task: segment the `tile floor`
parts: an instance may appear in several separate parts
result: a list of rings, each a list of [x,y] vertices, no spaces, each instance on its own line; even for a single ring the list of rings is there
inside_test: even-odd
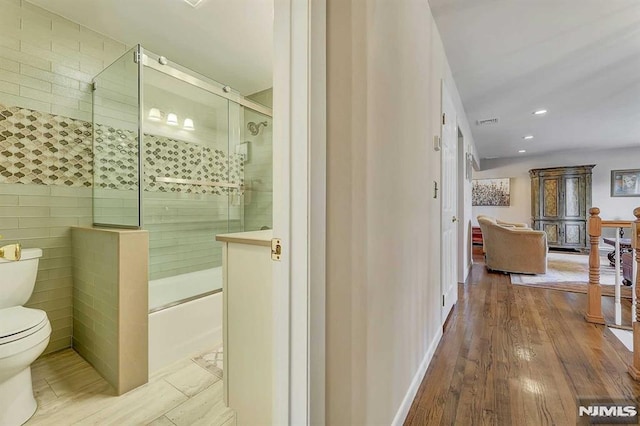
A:
[[[35,395],[39,405],[37,412],[26,424],[55,426],[70,425],[107,425],[130,426],[144,425],[207,426],[235,426],[235,417],[233,411],[225,406],[223,400],[223,383],[219,376],[202,364],[202,355],[194,358],[181,360],[153,374],[147,384],[120,396],[116,396],[112,387],[83,359],[70,348],[38,359],[32,366],[32,374]]]

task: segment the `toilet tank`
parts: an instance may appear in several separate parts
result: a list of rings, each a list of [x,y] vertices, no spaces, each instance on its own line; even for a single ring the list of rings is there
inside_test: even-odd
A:
[[[39,259],[42,255],[42,249],[23,249],[20,261],[11,261],[0,258],[0,309],[16,306],[23,306],[29,299],[33,291],[37,274]]]

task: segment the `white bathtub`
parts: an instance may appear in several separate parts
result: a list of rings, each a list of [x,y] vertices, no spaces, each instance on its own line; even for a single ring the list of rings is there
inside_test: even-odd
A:
[[[152,281],[149,288],[149,307],[153,312],[149,314],[149,370],[150,374],[167,365],[184,358],[215,347],[222,343],[222,277],[221,267]],[[216,290],[219,292],[194,299],[197,295],[209,293]],[[171,306],[175,301],[186,300],[187,301]],[[170,307],[153,311],[164,306]]]
[[[168,306],[174,303],[184,301],[203,294],[222,289],[222,268],[218,267],[160,279],[153,280],[149,282],[149,311],[153,312]]]

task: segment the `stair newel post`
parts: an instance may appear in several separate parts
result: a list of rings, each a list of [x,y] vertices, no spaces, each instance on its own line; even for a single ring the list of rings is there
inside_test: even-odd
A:
[[[602,231],[602,221],[599,215],[601,209],[594,207],[589,210],[590,217],[588,220],[588,230],[590,241],[589,270],[588,301],[587,312],[585,316],[586,321],[593,323],[602,324],[606,323],[602,314],[601,297],[600,274],[600,266],[599,243]]]
[[[640,380],[640,322],[640,309],[636,313],[636,321],[632,324],[633,336],[633,359],[632,363],[629,367],[629,374],[636,380]],[[637,207],[633,213],[636,219],[632,225],[632,234],[631,241],[636,264],[638,268],[637,270],[640,271],[640,207]],[[640,272],[636,274],[635,281],[636,279],[635,286],[636,297],[640,297]]]

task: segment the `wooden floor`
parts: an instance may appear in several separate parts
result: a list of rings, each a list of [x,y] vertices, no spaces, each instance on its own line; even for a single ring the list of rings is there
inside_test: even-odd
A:
[[[121,396],[114,396],[114,391],[98,373],[73,350],[67,349],[39,359],[32,366],[32,378],[39,407],[36,414],[25,424],[58,426],[77,425],[105,425],[132,426],[136,425],[223,426],[235,425],[235,417],[232,411],[224,405],[222,382],[218,377],[189,359],[182,360],[158,372],[151,377],[149,383]]]
[[[508,275],[487,272],[483,264],[476,263],[467,284],[459,287],[459,301],[446,325],[444,334],[407,417],[404,425],[576,425],[578,397],[639,399],[640,385],[626,373],[631,354],[607,327],[588,324],[583,318],[587,295],[512,285]],[[613,320],[613,298],[603,298],[605,317]]]

